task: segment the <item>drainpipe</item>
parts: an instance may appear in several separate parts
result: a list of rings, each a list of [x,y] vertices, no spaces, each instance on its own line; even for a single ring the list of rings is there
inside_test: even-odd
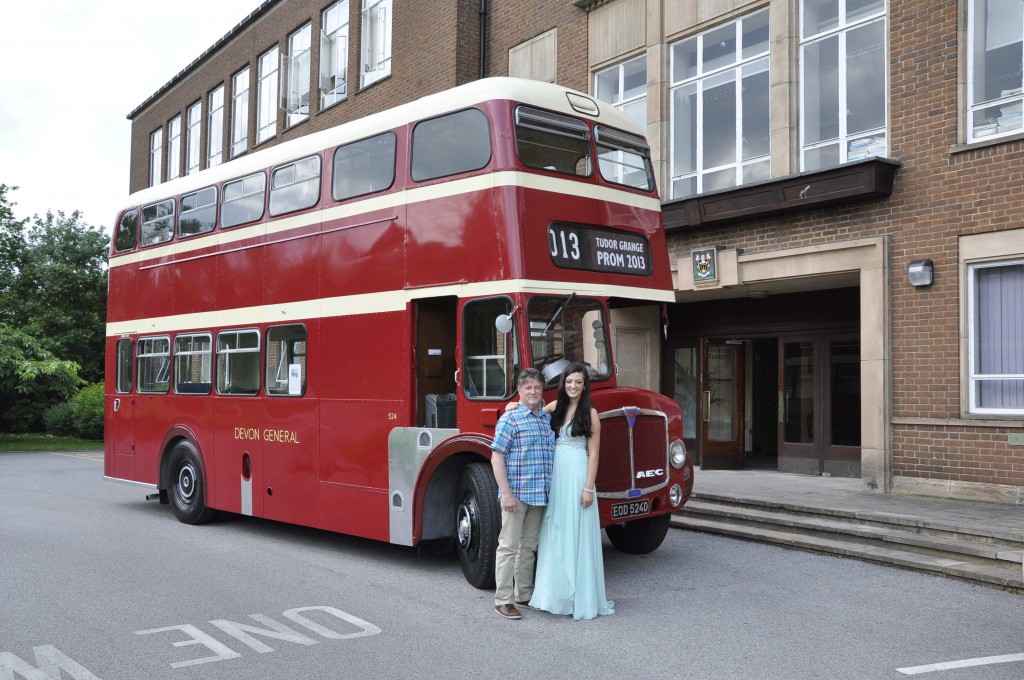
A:
[[[486,7],[487,0],[480,0],[479,19],[479,27],[480,41],[479,50],[480,54],[479,59],[479,78],[482,79],[486,76],[485,68],[486,25],[487,5]]]

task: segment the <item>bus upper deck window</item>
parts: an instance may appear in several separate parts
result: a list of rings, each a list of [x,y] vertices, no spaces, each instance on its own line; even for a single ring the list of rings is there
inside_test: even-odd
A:
[[[333,198],[337,201],[386,190],[393,184],[395,173],[396,134],[391,131],[380,135],[341,146],[334,152],[333,183]]]
[[[266,184],[266,177],[264,173],[260,172],[224,184],[221,209],[221,226],[226,228],[256,221],[262,218],[264,211],[264,203]]]
[[[415,181],[423,181],[481,169],[487,165],[491,156],[491,143],[487,117],[479,109],[467,109],[418,122],[413,131],[412,146],[411,177]]]
[[[141,232],[141,243],[143,247],[161,243],[168,241],[172,238],[174,231],[175,203],[174,199],[168,199],[163,201],[145,206],[143,210],[143,218]]]
[[[215,225],[216,215],[217,189],[211,186],[196,192],[181,196],[181,201],[178,231],[180,237],[192,236],[212,231]]]
[[[654,190],[654,180],[650,157],[650,148],[642,137],[597,124],[595,131],[599,170],[604,180],[646,191]]]
[[[317,154],[276,168],[272,174],[269,207],[270,215],[275,216],[314,206],[319,201],[320,179],[320,158]]]
[[[588,126],[582,121],[572,117],[525,107],[518,107],[515,113],[516,147],[520,162],[529,167],[577,176],[590,176],[592,172]]]
[[[139,212],[137,208],[125,211],[120,220],[117,226],[115,238],[115,248],[117,252],[121,252],[133,249],[136,245],[137,241],[137,232]]]

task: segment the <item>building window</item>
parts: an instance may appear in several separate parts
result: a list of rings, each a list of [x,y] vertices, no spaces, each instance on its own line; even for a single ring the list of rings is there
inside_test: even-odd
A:
[[[166,176],[168,181],[176,178],[180,175],[181,149],[181,117],[179,114],[169,121],[168,126],[167,172]]]
[[[557,30],[554,29],[514,47],[509,50],[509,76],[536,80],[553,83],[556,79],[557,49]]]
[[[287,326],[272,327],[267,330],[265,389],[268,394],[277,395],[300,396],[304,394],[306,386],[307,350],[307,335],[305,325],[289,325]]]
[[[199,171],[200,167],[201,149],[201,102],[197,101],[187,109],[186,157],[186,174],[192,174]]]
[[[161,127],[150,134],[150,157],[149,180],[149,186],[155,186],[161,182],[162,150],[163,129]]]
[[[365,87],[391,74],[392,0],[362,0],[361,53],[361,73],[360,86]]]
[[[285,97],[286,128],[308,119],[309,114],[311,54],[311,25],[308,24],[289,36],[289,53],[283,58]]]
[[[977,413],[1024,415],[1024,354],[1021,350],[1021,343],[1024,336],[1024,258],[971,265],[967,267],[968,285],[969,353],[969,394],[970,412]]]
[[[646,131],[647,127],[647,76],[646,55],[644,55],[600,71],[595,76],[595,94],[597,98],[612,105],[632,118]]]
[[[258,108],[257,115],[257,126],[256,145],[276,135],[277,115],[279,50],[276,45],[259,58]]]
[[[1020,132],[1022,128],[1022,88],[1024,84],[1024,48],[1024,3],[1005,0],[970,0],[968,4],[968,35],[969,103],[968,142]]]
[[[671,48],[671,191],[672,198],[681,198],[770,178],[769,41],[769,10],[762,10],[673,44]]]
[[[347,66],[349,25],[348,21],[349,13],[348,0],[343,0],[326,9],[323,13],[320,54],[319,86],[321,110],[345,99],[347,95]]]
[[[232,158],[245,152],[248,148],[249,94],[250,68],[246,67],[232,77],[232,87],[231,132],[231,141],[230,152]]]
[[[208,154],[207,167],[212,167],[220,164],[223,159],[224,85],[220,85],[209,94],[208,113]]]
[[[887,143],[886,116],[885,2],[879,0],[801,0],[800,82],[801,86],[801,169],[811,171],[873,156],[885,156]]]

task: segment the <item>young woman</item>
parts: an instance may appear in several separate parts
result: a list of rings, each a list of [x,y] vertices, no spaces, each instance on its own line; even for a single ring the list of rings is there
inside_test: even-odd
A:
[[[572,363],[562,372],[557,400],[544,408],[552,413],[552,429],[557,433],[549,501],[541,526],[534,592],[528,606],[561,615],[571,615],[578,620],[614,613],[614,603],[605,597],[602,545],[595,486],[599,460],[600,422],[596,410],[591,407],[589,378],[586,367],[579,363]]]

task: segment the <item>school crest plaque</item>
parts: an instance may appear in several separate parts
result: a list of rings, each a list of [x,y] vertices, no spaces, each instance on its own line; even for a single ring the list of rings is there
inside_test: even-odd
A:
[[[691,251],[691,259],[693,271],[693,279],[695,283],[716,282],[718,278],[717,273],[717,247],[710,247]]]

